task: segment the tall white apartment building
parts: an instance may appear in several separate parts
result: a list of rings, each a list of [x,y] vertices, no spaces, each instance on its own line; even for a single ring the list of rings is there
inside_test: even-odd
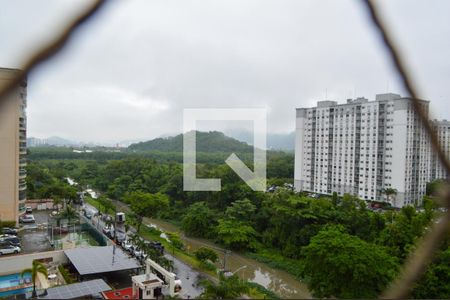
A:
[[[25,212],[26,188],[26,110],[27,82],[25,79],[17,88],[10,92],[5,101],[0,102],[0,221],[13,221],[18,222],[19,215]],[[0,68],[0,87],[9,82],[20,70],[3,68]]]
[[[450,121],[444,120],[440,121],[436,120],[433,120],[433,128],[436,134],[441,148],[446,155],[448,160],[450,157]],[[432,152],[431,161],[431,179],[443,179],[450,180],[450,174],[445,170],[434,152]]]
[[[409,204],[420,203],[426,189],[426,184],[430,177],[430,157],[429,139],[414,110],[411,99],[392,93],[376,95],[375,101],[370,101],[366,98],[348,99],[346,104],[339,104],[334,101],[319,101],[316,108],[297,108],[296,116],[295,179],[294,183],[297,191],[306,191],[324,194],[331,194],[335,191],[339,196],[348,193],[357,196],[362,199],[384,201],[388,200],[383,191],[388,188],[397,189],[397,195],[391,197],[393,206],[400,207]],[[423,109],[428,113],[428,101],[420,100]]]

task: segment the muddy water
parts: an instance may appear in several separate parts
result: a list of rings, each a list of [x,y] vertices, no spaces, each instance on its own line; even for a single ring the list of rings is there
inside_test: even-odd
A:
[[[295,279],[292,275],[280,270],[274,270],[266,265],[232,252],[233,253],[227,255],[226,262],[226,269],[236,273],[240,277],[249,281],[257,283],[268,289],[273,291],[283,298],[312,298],[305,283],[303,283]],[[194,251],[202,246],[207,246],[216,250],[220,257],[221,262],[223,262],[224,252],[222,248],[206,240],[193,238],[182,237],[189,252]],[[176,232],[181,230],[177,226],[160,220],[151,219],[147,219],[147,221],[164,231],[169,231]]]

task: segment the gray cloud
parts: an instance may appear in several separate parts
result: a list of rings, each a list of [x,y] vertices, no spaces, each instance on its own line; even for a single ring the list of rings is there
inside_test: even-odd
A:
[[[41,68],[29,78],[29,134],[41,137],[56,135],[84,141],[117,141],[125,139],[143,139],[181,131],[182,109],[193,107],[265,107],[269,108],[268,129],[273,132],[288,132],[294,129],[294,107],[313,106],[315,101],[327,98],[342,101],[348,97],[365,96],[372,99],[375,94],[389,90],[401,93],[398,83],[374,32],[370,28],[361,5],[357,1],[115,1],[71,41],[70,47],[50,63]],[[434,116],[448,118],[450,92],[447,87],[450,77],[450,39],[449,1],[434,2],[397,0],[380,2],[426,98],[430,99]],[[87,2],[57,1],[27,2],[23,1],[0,1],[0,37],[1,43],[0,66],[17,66],[26,53],[38,46],[38,42],[49,38],[53,29],[59,29],[66,19]]]

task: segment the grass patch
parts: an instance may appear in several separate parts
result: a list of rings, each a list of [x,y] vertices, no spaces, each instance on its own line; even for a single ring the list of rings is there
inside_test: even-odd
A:
[[[92,198],[88,196],[85,197],[85,202],[96,208],[99,212],[103,212],[104,211],[104,207],[100,204],[100,202],[95,199]],[[113,216],[115,215],[115,211],[111,209],[108,209],[106,213],[110,215]]]
[[[281,299],[278,295],[262,286],[259,284],[252,282],[248,282],[246,283],[249,288],[248,296],[252,299]]]
[[[16,226],[16,222],[14,221],[1,221],[0,219],[0,229],[2,229],[4,227],[15,228]]]
[[[199,267],[203,270],[207,271],[211,271],[216,272],[217,269],[215,265],[212,263],[208,261],[199,261]]]
[[[102,208],[102,207],[98,201],[90,197],[86,196],[85,198],[85,202],[96,208],[96,209],[100,211]]]
[[[144,224],[140,227],[139,235],[145,239],[153,241],[157,241],[161,242],[165,249],[167,253],[169,253],[185,263],[191,266],[195,269],[199,270],[212,276],[217,277],[216,272],[207,268],[201,265],[200,261],[195,258],[194,255],[189,253],[184,250],[179,249],[174,247],[164,238],[160,237],[161,231],[149,227]]]

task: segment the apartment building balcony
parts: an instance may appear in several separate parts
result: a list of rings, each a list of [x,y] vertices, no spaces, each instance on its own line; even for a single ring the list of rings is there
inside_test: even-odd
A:
[[[19,201],[25,201],[26,199],[26,189],[24,190],[19,191]]]
[[[23,168],[24,167],[26,167],[27,163],[26,159],[23,158],[19,160],[19,166]]]
[[[27,187],[26,184],[20,184],[19,187],[19,191],[25,191]]]

